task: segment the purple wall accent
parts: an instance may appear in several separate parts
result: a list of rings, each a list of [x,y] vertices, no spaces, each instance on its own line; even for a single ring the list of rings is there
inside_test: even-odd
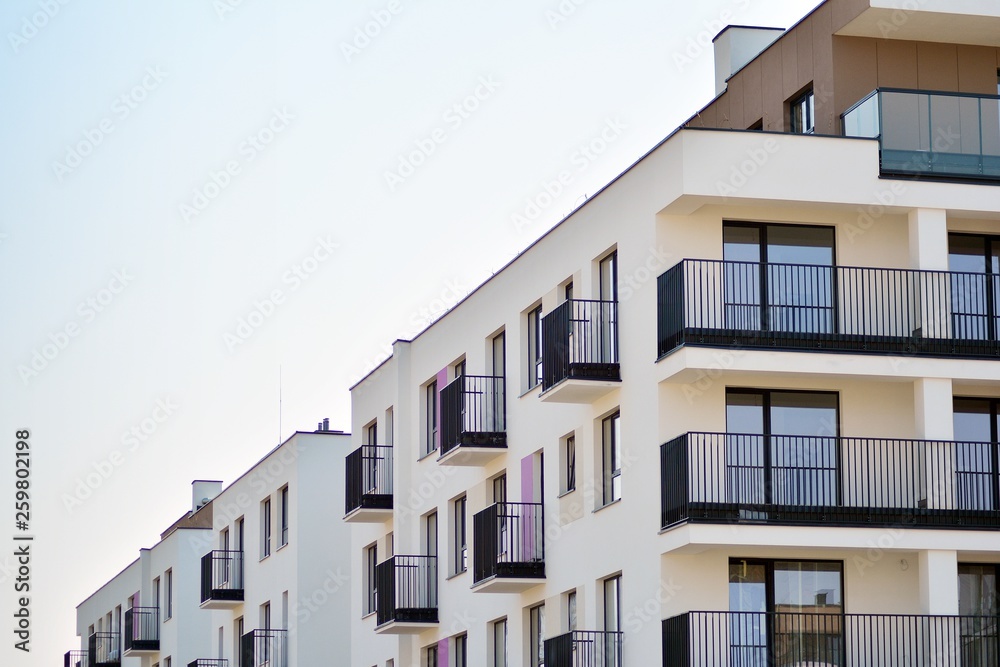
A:
[[[436,405],[437,419],[438,426],[436,439],[435,448],[440,450],[442,433],[441,412],[441,392],[447,383],[448,371],[447,367],[438,372],[436,377],[437,387]]]
[[[448,667],[449,663],[449,639],[443,639],[438,641],[438,667]]]
[[[521,460],[521,502],[528,503],[534,502],[534,459],[533,455],[529,455]]]

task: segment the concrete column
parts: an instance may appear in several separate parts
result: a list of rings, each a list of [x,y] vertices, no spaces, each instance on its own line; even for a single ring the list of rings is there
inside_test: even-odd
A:
[[[920,601],[922,613],[938,615],[957,615],[959,610],[957,569],[958,561],[957,552],[952,550],[929,550],[919,552]]]
[[[951,509],[954,505],[954,454],[953,391],[951,379],[931,378],[922,378],[914,381],[914,398],[917,438],[931,441],[925,444],[923,454],[924,470],[923,498],[926,508]]]
[[[914,209],[908,214],[909,230],[909,244],[911,264],[911,268],[930,270],[948,270],[948,253],[947,220],[946,211],[938,209]]]

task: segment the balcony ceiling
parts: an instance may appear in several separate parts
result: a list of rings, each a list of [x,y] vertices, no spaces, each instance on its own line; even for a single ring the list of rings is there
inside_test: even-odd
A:
[[[900,6],[898,0],[871,0],[871,6],[836,33],[847,36],[991,46],[1000,46],[1000,4],[992,0],[921,0],[918,11],[897,10],[893,5]]]

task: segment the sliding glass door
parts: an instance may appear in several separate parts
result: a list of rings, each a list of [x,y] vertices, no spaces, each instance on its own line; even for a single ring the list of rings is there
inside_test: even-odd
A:
[[[954,338],[978,340],[997,340],[1000,333],[1000,265],[1000,239],[988,236],[965,234],[949,234],[949,270],[956,273],[951,274],[952,323]]]

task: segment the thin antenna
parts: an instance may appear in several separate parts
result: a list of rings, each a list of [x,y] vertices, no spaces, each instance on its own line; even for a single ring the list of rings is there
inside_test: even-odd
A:
[[[282,443],[281,442],[282,422],[282,373],[281,366],[279,363],[279,431],[278,444]]]

